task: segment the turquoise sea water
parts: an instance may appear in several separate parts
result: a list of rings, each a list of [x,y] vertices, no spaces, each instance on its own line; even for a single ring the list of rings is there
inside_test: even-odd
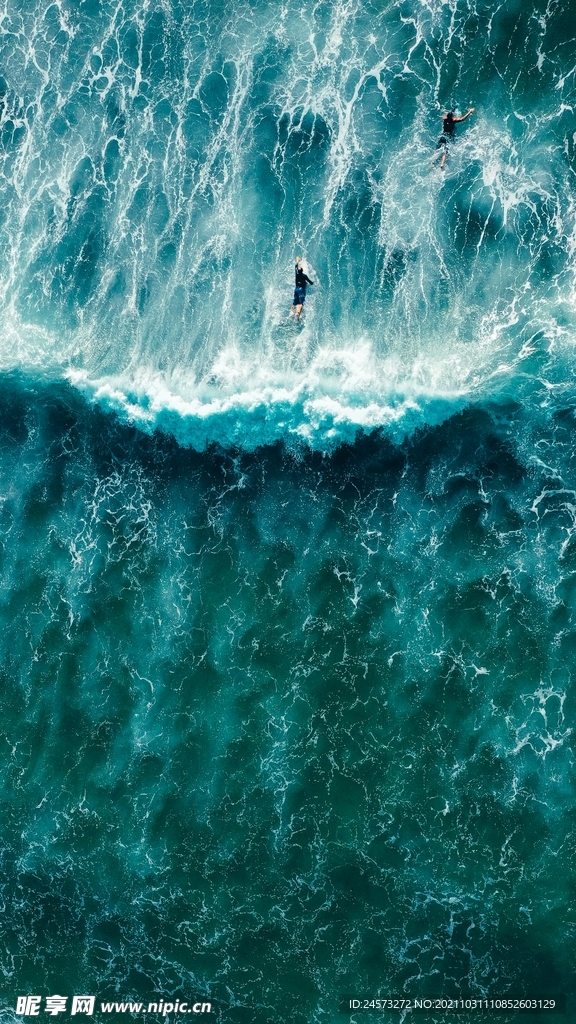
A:
[[[1,858],[0,1017],[13,1023],[20,995],[52,996],[82,994],[100,1001],[205,1000],[221,1024],[301,1024],[344,1021],[339,995],[568,995],[567,1020],[576,1020],[574,759],[576,628],[576,151],[576,7],[561,1],[329,0],[306,5],[258,0],[8,1],[1,12],[0,231]],[[458,130],[443,172],[434,161],[443,111],[452,105],[476,111]],[[305,255],[313,279],[300,325],[289,319],[295,254]]]

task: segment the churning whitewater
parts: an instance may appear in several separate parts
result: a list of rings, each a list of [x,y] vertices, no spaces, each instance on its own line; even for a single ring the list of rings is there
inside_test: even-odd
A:
[[[149,4],[107,3],[8,5],[2,22],[5,81],[2,129],[2,365],[72,380],[86,395],[147,430],[159,427],[200,449],[213,440],[252,447],[279,439],[304,440],[324,450],[380,425],[398,439],[467,405],[523,389],[536,337],[551,350],[545,373],[556,386],[570,375],[573,355],[575,214],[572,190],[571,69],[563,64],[556,6],[523,13],[480,4],[331,2],[302,6],[238,3]],[[443,172],[432,160],[445,108],[472,100],[478,109],[458,135]],[[294,253],[303,251],[319,277],[298,328],[289,318]],[[521,66],[511,57],[511,44],[526,44]]]

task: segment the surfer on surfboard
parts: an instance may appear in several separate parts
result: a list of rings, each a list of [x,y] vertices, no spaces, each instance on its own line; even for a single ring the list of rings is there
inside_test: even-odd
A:
[[[440,167],[444,168],[448,153],[448,142],[452,140],[454,136],[455,128],[456,124],[464,121],[473,113],[475,108],[470,108],[467,113],[460,117],[455,117],[455,108],[453,108],[443,115],[443,133],[437,144],[437,150],[443,149],[442,157]]]
[[[314,283],[307,275],[305,271],[303,262],[301,256],[295,257],[295,286],[293,302],[291,313],[294,313],[296,320],[299,320],[305,300],[307,284],[313,285]]]

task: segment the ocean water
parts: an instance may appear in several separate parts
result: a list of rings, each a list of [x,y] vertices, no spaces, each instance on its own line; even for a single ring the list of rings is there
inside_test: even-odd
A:
[[[118,1019],[101,1001],[143,1003],[123,1020],[182,1020],[181,1012],[147,1012],[147,1002],[209,1001],[209,1019],[228,1024],[318,1024],[375,1017],[339,1012],[340,995],[459,996],[568,995],[566,1020],[576,1021],[575,797],[576,537],[576,6],[563,0],[319,0],[306,6],[289,0],[6,0],[0,15],[0,407],[1,831],[0,1018],[14,1023],[20,996],[53,997],[94,996],[96,1018]],[[300,324],[290,319],[295,254],[305,256],[313,280]],[[436,149],[444,109],[476,110],[458,129],[443,170]],[[417,1021],[447,1020],[431,1010]]]

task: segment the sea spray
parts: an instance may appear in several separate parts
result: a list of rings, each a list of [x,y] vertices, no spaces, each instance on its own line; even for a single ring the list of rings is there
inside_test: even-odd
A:
[[[184,444],[235,443],[245,432],[251,446],[272,441],[299,435],[324,451],[329,440],[351,440],[357,430],[389,425],[397,438],[462,407],[461,402],[495,397],[504,371],[512,393],[523,381],[522,354],[534,335],[566,336],[549,360],[553,374],[571,378],[574,309],[572,161],[568,72],[554,43],[563,11],[460,5],[327,3],[304,9],[240,3],[136,6],[83,3],[79,9],[41,5],[10,13],[3,23],[6,85],[3,116],[1,365],[66,377],[130,421],[171,431]],[[431,163],[444,107],[473,99],[477,110],[458,130],[444,172]],[[289,320],[294,253],[304,253],[318,272],[301,325]],[[245,410],[257,413],[246,431]]]

